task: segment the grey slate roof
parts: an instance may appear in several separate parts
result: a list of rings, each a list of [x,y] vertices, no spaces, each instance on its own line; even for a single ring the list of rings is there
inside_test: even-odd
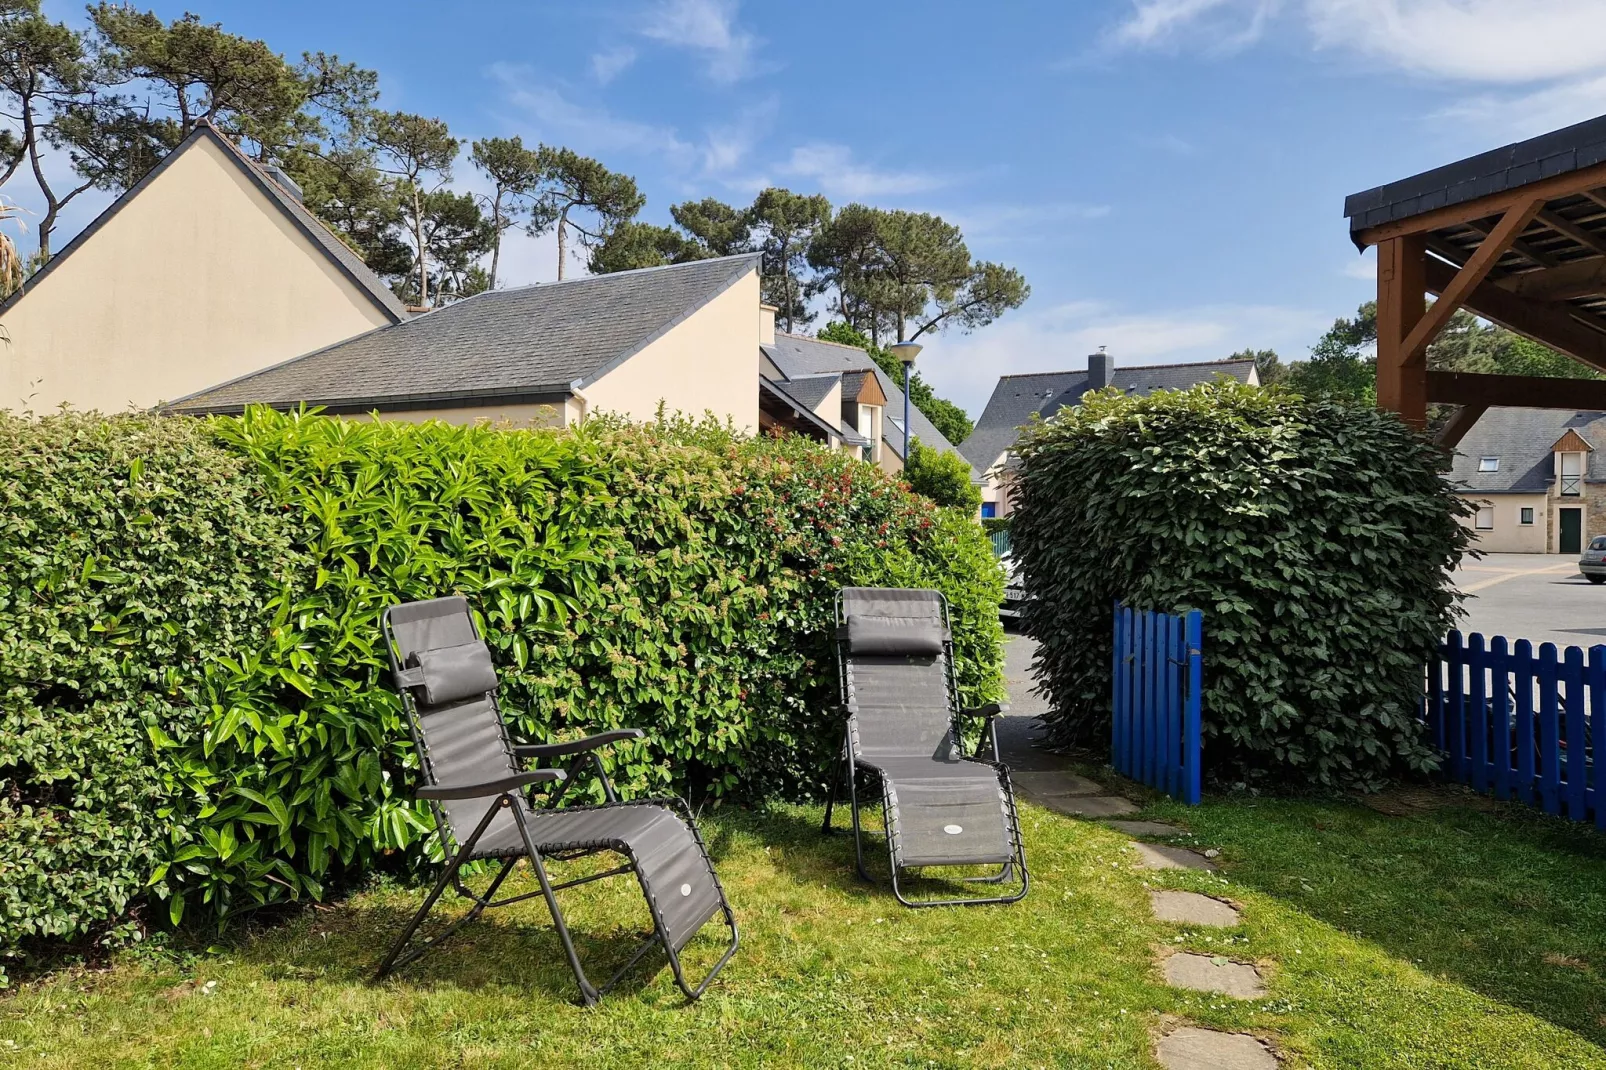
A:
[[[227,157],[237,164],[259,190],[288,216],[299,230],[335,264],[337,268],[395,322],[406,320],[409,314],[404,304],[376,274],[342,241],[295,197],[207,122],[201,121],[186,140],[172,150],[137,183],[124,193],[78,234],[21,288],[0,304],[0,316],[88,240],[197,141],[208,138],[221,147]]]
[[[902,419],[904,400],[901,389],[878,367],[862,349],[800,336],[777,333],[775,344],[761,347],[776,365],[791,379],[832,372],[843,373],[860,372],[874,374],[887,398],[883,419],[883,441],[901,460],[905,455],[904,433],[892,423],[892,418]],[[926,417],[916,406],[911,406],[911,420],[915,436],[920,442],[943,451],[960,452]]]
[[[1036,414],[1048,419],[1063,407],[1077,404],[1088,388],[1088,372],[1081,371],[1034,373],[1001,377],[980,419],[959,450],[979,472],[986,472],[1015,444],[1021,429]],[[1213,362],[1146,366],[1115,366],[1110,384],[1132,394],[1144,395],[1159,389],[1185,389],[1223,375],[1247,383],[1255,365],[1252,360],[1226,360]]]
[[[173,402],[168,408],[185,413],[232,412],[254,402],[274,405],[319,404],[336,411],[361,411],[374,406],[546,398],[567,394],[574,383],[584,387],[671,329],[758,266],[757,254],[733,256],[482,293],[390,327],[379,329]]]
[[[789,377],[786,381],[779,384],[789,395],[811,409],[816,409],[844,379],[841,374],[832,374]]]
[[[1458,445],[1450,477],[1471,493],[1544,493],[1555,476],[1551,447],[1571,428],[1598,452],[1606,445],[1606,412],[1492,407],[1479,419]],[[1586,454],[1584,470],[1586,481],[1593,482],[1606,478],[1606,458],[1597,461],[1595,452]],[[1499,470],[1492,474],[1477,471],[1482,457],[1499,457]]]
[[[1352,232],[1529,184],[1552,176],[1582,169],[1606,160],[1606,115],[1471,157],[1346,197],[1344,213],[1349,219]]]

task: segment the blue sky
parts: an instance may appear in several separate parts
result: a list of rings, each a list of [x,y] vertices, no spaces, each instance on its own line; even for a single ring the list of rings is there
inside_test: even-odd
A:
[[[827,0],[785,4],[734,0],[587,0],[583,3],[407,3],[191,0],[151,5],[168,18],[189,10],[293,56],[308,48],[335,52],[380,72],[384,106],[442,117],[461,138],[511,134],[572,147],[636,176],[649,200],[643,218],[665,222],[670,203],[707,195],[742,204],[767,183],[883,206],[933,211],[962,226],[974,254],[1020,267],[1034,289],[1026,306],[974,334],[933,337],[920,363],[934,386],[978,415],[1000,373],[1081,368],[1088,350],[1106,344],[1121,364],[1211,359],[1251,346],[1301,358],[1326,325],[1371,295],[1370,264],[1350,246],[1340,208],[1346,194],[1606,111],[1606,3],[1601,0],[1077,0],[1071,3]],[[519,239],[503,253],[504,273],[512,283],[550,280],[555,270],[552,240]],[[92,216],[104,201],[77,206],[56,244]],[[79,5],[46,2],[56,17],[79,19]],[[14,182],[6,194],[27,207],[31,196]],[[477,185],[465,156],[458,185]]]

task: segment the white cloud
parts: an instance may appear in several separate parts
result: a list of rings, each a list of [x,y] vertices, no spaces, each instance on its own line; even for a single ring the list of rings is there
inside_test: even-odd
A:
[[[1376,277],[1376,262],[1375,249],[1369,248],[1353,259],[1346,259],[1341,273],[1344,277],[1365,281],[1374,281]]]
[[[1305,12],[1318,46],[1354,49],[1406,70],[1440,77],[1481,82],[1518,83],[1566,78],[1606,69],[1606,4],[1598,0],[1305,0]]]
[[[741,166],[773,123],[777,108],[773,97],[746,105],[729,121],[707,127],[699,138],[683,134],[672,125],[647,123],[616,115],[606,108],[580,104],[555,87],[536,81],[533,70],[527,66],[498,63],[491,66],[490,74],[503,88],[507,101],[535,125],[535,136],[541,140],[561,142],[579,151],[599,155],[609,153],[646,155],[661,159],[669,169],[682,174],[724,178]]]
[[[833,143],[815,142],[794,148],[789,158],[779,169],[785,175],[810,179],[828,196],[838,199],[856,199],[902,195],[926,191],[944,185],[944,180],[932,174],[914,171],[880,170],[855,161],[848,146]]]
[[[1131,0],[1133,9],[1129,17],[1115,28],[1110,36],[1113,43],[1126,46],[1151,47],[1174,44],[1185,30],[1190,41],[1203,43],[1213,50],[1235,50],[1259,40],[1268,20],[1278,9],[1278,0]]]
[[[634,63],[638,54],[634,48],[627,46],[616,46],[594,54],[589,58],[594,79],[603,84],[607,84]]]
[[[738,81],[758,72],[754,54],[760,42],[755,36],[735,26],[737,0],[660,0],[648,13],[639,33],[647,38],[701,54],[705,58],[707,74],[716,81],[726,83]]]
[[[1083,301],[1013,313],[973,335],[940,335],[929,339],[918,366],[937,392],[963,406],[973,417],[980,414],[1000,375],[1085,368],[1086,355],[1102,345],[1114,356],[1118,366],[1215,360],[1245,348],[1273,348],[1287,359],[1304,357],[1309,345],[1330,325],[1330,318],[1318,312],[1274,306],[1216,305],[1153,312],[1123,310],[1101,302]]]
[[[1233,49],[1259,40],[1271,19],[1288,10],[1301,19],[1317,47],[1349,49],[1378,59],[1391,66],[1426,75],[1470,81],[1515,83],[1566,78],[1606,68],[1606,5],[1597,0],[1131,0],[1131,12],[1109,35],[1117,46],[1150,47],[1187,44],[1208,49]]]
[[[1072,224],[1083,223],[1108,217],[1112,210],[1111,205],[1076,202],[1049,202],[1050,203],[980,205],[938,213],[961,229],[968,241],[982,240],[994,243],[1052,239],[1057,232],[1056,224]]]
[[[1522,139],[1599,116],[1606,102],[1606,73],[1591,77],[1583,77],[1539,88],[1530,92],[1487,92],[1466,98],[1440,111],[1436,117],[1447,119],[1474,129],[1493,129],[1514,140]]]
[[[1357,54],[1383,67],[1429,78],[1494,87],[1457,103],[1433,116],[1475,123],[1518,139],[1596,116],[1606,95],[1606,3],[1601,0],[1130,0],[1128,16],[1107,35],[1105,45],[1117,48],[1191,48],[1212,52],[1235,51],[1261,38],[1274,17],[1299,24],[1315,48]]]

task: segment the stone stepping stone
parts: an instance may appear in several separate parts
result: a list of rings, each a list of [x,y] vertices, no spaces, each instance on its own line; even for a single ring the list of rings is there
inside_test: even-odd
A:
[[[1238,910],[1232,906],[1219,900],[1195,892],[1172,890],[1150,890],[1152,911],[1158,920],[1189,925],[1226,928],[1238,925],[1241,919]]]
[[[1054,811],[1081,818],[1096,819],[1120,816],[1137,812],[1140,808],[1129,800],[1119,796],[1052,796],[1038,797],[1033,800]]]
[[[1102,785],[1078,774],[1060,770],[1044,771],[1024,771],[1012,773],[1012,782],[1020,787],[1025,794],[1032,797],[1071,796],[1088,796],[1099,795],[1105,790]]]
[[[1216,872],[1219,868],[1216,864],[1198,852],[1183,848],[1135,842],[1131,846],[1137,852],[1141,866],[1151,869],[1169,869],[1182,868]]]
[[[1166,982],[1173,987],[1219,994],[1238,999],[1258,999],[1266,994],[1258,971],[1253,965],[1234,962],[1223,958],[1178,951],[1166,959],[1163,968]]]
[[[1104,825],[1130,836],[1179,836],[1186,835],[1186,831],[1176,826],[1161,822],[1136,820],[1105,820]]]
[[[1156,1058],[1166,1070],[1276,1070],[1279,1062],[1262,1041],[1252,1036],[1220,1032],[1192,1027],[1182,1027],[1164,1036],[1156,1044]]]

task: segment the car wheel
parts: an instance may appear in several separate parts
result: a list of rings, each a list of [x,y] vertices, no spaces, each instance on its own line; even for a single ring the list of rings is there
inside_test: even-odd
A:
[[[1588,575],[1586,577],[1591,584],[1597,584],[1606,583],[1606,576]]]

